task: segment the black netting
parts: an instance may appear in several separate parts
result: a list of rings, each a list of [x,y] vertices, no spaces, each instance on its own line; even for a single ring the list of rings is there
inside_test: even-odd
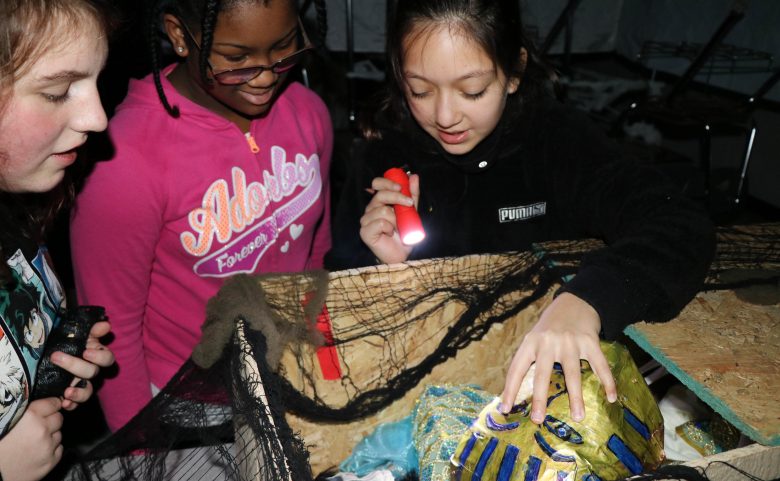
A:
[[[380,266],[342,272],[231,278],[210,305],[202,344],[196,349],[193,360],[188,361],[157,397],[126,426],[93,449],[70,473],[74,479],[90,480],[237,479],[266,480],[310,480],[309,455],[300,436],[290,428],[285,411],[312,422],[344,423],[377,413],[416,386],[432,370],[484,336],[494,326],[514,317],[576,272],[581,255],[603,245],[597,241],[542,242],[529,252],[412,262],[401,266]],[[717,255],[707,279],[707,290],[776,282],[780,263],[780,224],[741,227],[723,228],[719,231]],[[338,354],[340,379],[323,391],[312,343],[323,342]],[[349,348],[359,341],[373,349],[368,369],[350,356]],[[318,331],[317,317],[324,300],[331,320],[350,319],[334,325],[332,332]],[[739,271],[738,280],[722,281],[732,271]]]
[[[89,452],[70,474],[73,479],[96,480],[123,480],[128,479],[151,480],[173,479],[190,480],[238,479],[275,480],[311,480],[307,453],[300,438],[293,433],[284,418],[279,387],[279,377],[273,374],[265,360],[265,337],[258,331],[245,330],[243,321],[236,320],[237,329],[224,356],[208,369],[201,368],[189,360],[162,391],[127,425]]]
[[[705,283],[704,290],[731,289],[746,286],[765,284],[772,284],[777,285],[780,280],[780,225],[775,223],[746,226],[726,227],[719,228],[716,254]]]

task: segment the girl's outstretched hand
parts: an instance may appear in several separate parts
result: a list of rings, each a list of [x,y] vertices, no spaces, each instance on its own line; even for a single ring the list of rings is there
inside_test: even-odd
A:
[[[617,398],[615,382],[606,359],[599,346],[600,319],[597,313],[589,304],[571,293],[562,293],[544,310],[537,323],[525,337],[512,360],[501,397],[501,408],[505,413],[512,407],[521,384],[531,364],[535,363],[531,417],[532,422],[539,424],[544,421],[550,380],[554,363],[559,362],[562,367],[568,393],[572,419],[578,422],[584,420],[585,414],[581,382],[580,359],[586,360],[600,380],[609,401],[614,402]]]
[[[60,460],[63,452],[61,428],[64,419],[60,412],[61,404],[60,399],[52,397],[38,400],[31,402],[19,421],[0,441],[0,475],[7,480],[34,481],[40,480],[53,469]]]
[[[70,387],[65,390],[62,402],[62,408],[66,410],[73,410],[80,404],[86,402],[93,393],[93,389],[89,380],[97,375],[101,367],[106,368],[114,363],[114,356],[111,350],[101,343],[100,338],[110,333],[110,322],[102,321],[94,324],[90,331],[85,350],[81,358],[58,352],[52,353],[52,360],[55,364],[71,373],[76,377]]]
[[[412,250],[412,246],[407,246],[402,243],[397,230],[395,214],[393,206],[399,204],[410,206],[416,206],[419,196],[419,176],[413,173],[409,178],[409,185],[412,198],[407,197],[400,193],[400,187],[397,183],[382,177],[374,178],[370,190],[374,195],[360,220],[360,236],[363,241],[371,250],[379,261],[383,263],[393,263],[404,262],[409,256]]]

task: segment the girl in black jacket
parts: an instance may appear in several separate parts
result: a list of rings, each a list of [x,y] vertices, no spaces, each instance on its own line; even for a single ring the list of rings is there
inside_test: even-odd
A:
[[[714,228],[704,212],[682,197],[659,172],[628,159],[587,118],[562,106],[545,93],[546,72],[523,33],[517,0],[399,0],[388,33],[388,60],[391,70],[388,101],[369,139],[358,153],[357,165],[345,185],[333,223],[333,248],[325,262],[332,269],[425,258],[530,249],[532,242],[591,237],[601,238],[609,246],[585,256],[577,276],[565,285],[522,341],[509,369],[502,398],[503,408],[509,409],[529,368],[535,363],[531,420],[540,424],[544,418],[550,374],[556,361],[562,365],[569,393],[572,418],[580,422],[584,417],[579,359],[587,360],[601,381],[610,402],[617,396],[613,378],[599,346],[599,337],[616,338],[626,325],[640,320],[663,321],[675,316],[699,289],[714,252]],[[428,236],[419,244],[409,247],[399,240],[393,208],[395,204],[416,205]],[[410,170],[411,197],[401,195],[399,185],[382,177],[387,168],[405,166]]]

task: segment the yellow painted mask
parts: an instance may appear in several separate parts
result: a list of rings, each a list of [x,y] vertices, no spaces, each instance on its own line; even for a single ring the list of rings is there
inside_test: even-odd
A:
[[[608,361],[617,385],[618,402],[609,403],[598,378],[584,360],[581,367],[586,417],[582,422],[574,422],[569,415],[569,400],[561,367],[556,365],[551,378],[546,417],[541,426],[530,422],[530,394],[522,392],[509,414],[503,415],[498,410],[499,398],[487,405],[461,439],[452,460],[453,479],[467,481],[588,481],[619,479],[657,467],[663,459],[663,421],[658,407],[643,378],[626,348],[619,344],[602,342],[601,347]]]

